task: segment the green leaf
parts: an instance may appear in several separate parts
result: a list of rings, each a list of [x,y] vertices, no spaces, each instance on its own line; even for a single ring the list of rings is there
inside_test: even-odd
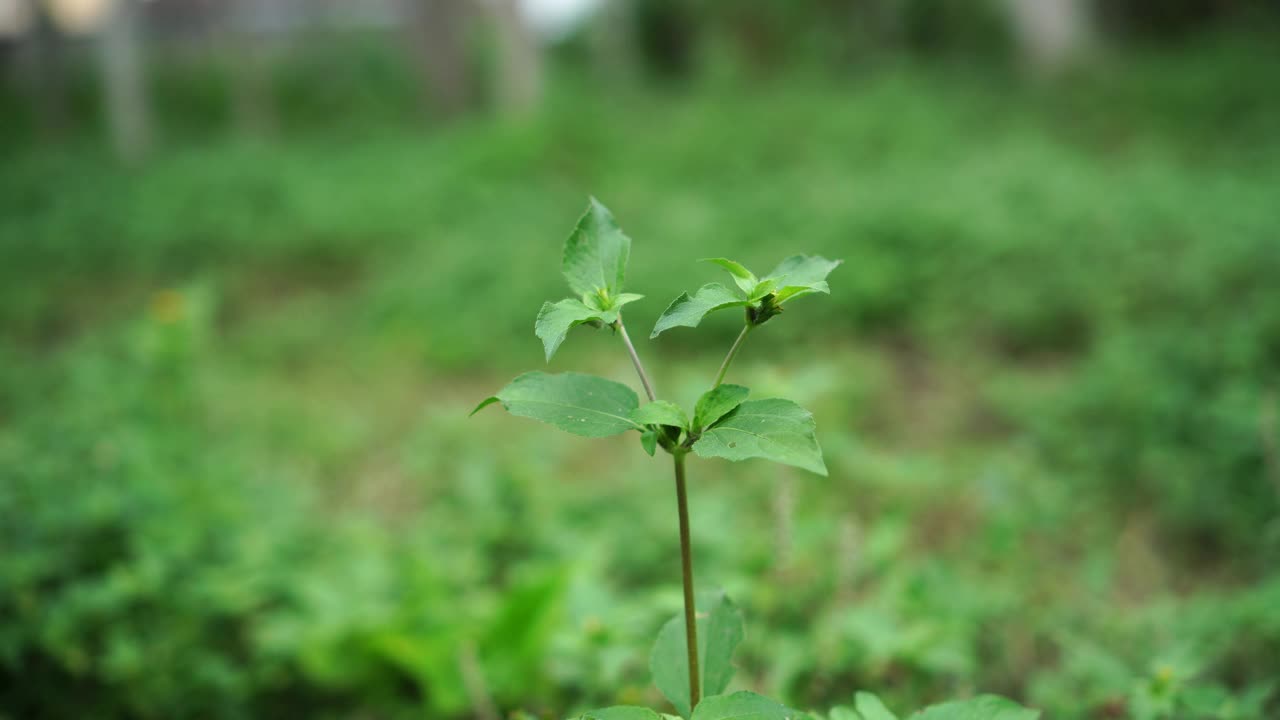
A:
[[[644,298],[645,296],[640,294],[623,292],[615,297],[609,297],[596,293],[583,294],[582,298],[582,302],[590,308],[601,311],[616,311],[625,305]]]
[[[604,311],[593,309],[577,299],[565,299],[554,303],[548,302],[544,303],[535,321],[535,334],[543,341],[546,358],[549,361],[572,327],[585,323],[596,322],[607,325],[612,324],[617,318],[617,311]]]
[[[608,209],[592,196],[586,211],[565,243],[563,255],[562,272],[572,290],[581,295],[598,295],[602,290],[607,298],[615,298],[622,292],[631,241],[621,230]]]
[[[887,708],[877,696],[868,692],[858,692],[855,696],[855,708],[861,720],[898,720],[896,716],[891,712]]]
[[[727,596],[720,594],[697,614],[699,661],[703,696],[715,695],[724,691],[734,674],[731,658],[744,633],[743,619],[740,611]],[[654,682],[659,689],[684,717],[689,717],[690,707],[687,647],[683,613],[667,622],[660,631],[650,656],[650,667]]]
[[[754,288],[749,291],[749,299],[754,302],[762,299],[767,295],[773,292],[776,288],[776,281],[769,278],[758,283]]]
[[[829,260],[820,256],[810,256],[798,255],[784,259],[765,279],[775,282],[777,303],[780,304],[796,297],[816,292],[829,293],[829,287],[826,281],[827,276],[843,262],[839,260]]]
[[[589,711],[581,716],[581,720],[660,720],[660,716],[652,710],[647,708],[631,706],[615,706],[606,708]]]
[[[791,720],[799,714],[769,698],[749,692],[744,691],[726,695],[718,695],[704,698],[699,704],[692,716],[692,720]]]
[[[717,264],[732,274],[738,287],[745,293],[751,294],[759,282],[757,277],[750,271],[738,262],[725,258],[705,258],[701,261]]]
[[[631,419],[641,424],[648,425],[665,425],[685,429],[688,425],[687,416],[681,408],[673,403],[663,400],[656,400],[642,406],[632,413]]]
[[[642,448],[651,457],[655,455],[657,444],[657,432],[652,429],[646,429],[642,432],[640,440]]]
[[[703,394],[699,399],[695,407],[694,428],[699,429],[708,427],[742,403],[747,397],[750,391],[744,386],[729,384],[722,384]]]
[[[766,399],[744,402],[703,433],[701,437],[691,448],[701,457],[720,457],[736,461],[752,458],[762,458],[803,468],[824,476],[827,474],[815,433],[815,424],[811,413],[791,401],[783,399]]]
[[[683,326],[695,328],[708,313],[724,308],[749,305],[751,301],[717,282],[702,286],[693,296],[683,293],[674,300],[659,318],[650,336],[652,338],[673,327]]]
[[[982,695],[968,700],[949,702],[932,706],[910,716],[909,720],[1037,720],[1040,716],[1040,711],[1026,708],[1010,700],[994,695]]]
[[[594,376],[576,373],[550,374],[539,372],[529,372],[518,377],[495,395],[481,402],[471,414],[495,402],[500,402],[511,414],[546,422],[568,432],[587,437],[606,437],[634,429],[644,431],[644,427],[629,418],[639,404],[638,397],[632,389],[622,384]]]

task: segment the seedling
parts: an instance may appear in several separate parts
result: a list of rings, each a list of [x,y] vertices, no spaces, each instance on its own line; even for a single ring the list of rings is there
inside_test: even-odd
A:
[[[720,594],[705,604],[701,617],[696,611],[688,512],[686,458],[689,454],[735,461],[760,458],[798,467],[823,476],[827,473],[811,413],[792,401],[779,398],[749,399],[750,389],[723,381],[750,333],[781,315],[793,300],[816,293],[830,293],[826,278],[841,262],[817,256],[798,255],[787,258],[763,278],[727,257],[706,259],[730,273],[733,284],[711,283],[673,300],[655,323],[650,339],[676,327],[696,327],[711,312],[741,307],[745,324],[721,363],[708,390],[697,400],[691,415],[674,403],[659,398],[623,322],[622,308],[644,296],[625,292],[625,274],[632,244],[606,207],[593,198],[564,245],[562,272],[574,297],[543,303],[534,326],[549,361],[575,325],[609,328],[623,343],[648,401],[643,404],[631,387],[605,378],[576,373],[527,372],[478,405],[472,413],[498,402],[511,414],[541,421],[582,437],[605,437],[636,431],[643,450],[653,457],[659,447],[672,457],[680,538],[684,607],[683,618],[675,617],[661,629],[649,662],[655,684],[683,717],[695,720],[755,719],[784,720],[802,715],[768,698],[745,692],[723,695],[733,677],[732,655],[743,636],[743,618],[730,599]],[[972,703],[985,703],[1004,720],[1032,720],[1039,714],[1002,699],[985,696],[952,705],[962,713],[977,709],[979,714],[951,715],[944,704],[924,712],[929,719],[994,717]],[[831,716],[859,720],[897,720],[874,696],[859,692],[855,708],[838,708]],[[599,720],[658,720],[658,714],[646,708],[618,707],[587,712],[583,717]]]

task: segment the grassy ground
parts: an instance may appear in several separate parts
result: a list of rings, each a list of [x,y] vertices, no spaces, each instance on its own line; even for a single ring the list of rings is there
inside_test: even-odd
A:
[[[647,642],[680,602],[668,468],[638,452],[633,438],[590,443],[491,412],[466,421],[469,408],[519,370],[543,365],[531,321],[541,300],[561,297],[558,247],[590,192],[610,205],[634,240],[630,285],[649,297],[628,310],[637,337],[675,294],[715,277],[694,259],[725,254],[761,268],[796,250],[844,258],[830,297],[800,301],[745,349],[737,375],[762,396],[776,390],[815,410],[832,475],[826,480],[761,465],[693,464],[692,507],[700,584],[727,588],[748,614],[748,646],[736,684],[816,709],[867,687],[908,706],[980,689],[1005,693],[1064,717],[1257,717],[1280,663],[1278,376],[1280,369],[1280,150],[1273,50],[1212,45],[1105,66],[1061,85],[1028,87],[991,70],[888,67],[847,80],[777,77],[747,90],[725,86],[601,97],[566,81],[545,115],[522,127],[477,121],[428,133],[375,122],[362,132],[312,132],[268,145],[214,136],[172,144],[142,170],[121,171],[88,145],[20,150],[0,168],[0,512],[6,547],[0,570],[0,679],[0,712],[179,717],[295,713],[348,717],[463,716],[485,700],[552,716],[613,701],[657,701],[646,677]],[[661,384],[688,405],[707,382],[737,322],[723,317],[699,333],[674,331],[639,348]],[[612,337],[577,329],[551,369],[586,369],[629,382],[629,366]]]

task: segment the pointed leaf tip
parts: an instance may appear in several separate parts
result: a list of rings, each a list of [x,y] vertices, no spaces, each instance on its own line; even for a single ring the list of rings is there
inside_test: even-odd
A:
[[[630,414],[640,405],[635,391],[625,385],[599,377],[576,373],[549,374],[535,371],[519,376],[491,398],[482,403],[480,408],[499,400],[512,415],[530,418],[551,424],[567,432],[587,437],[605,437],[632,430],[645,430],[643,426],[630,419]]]
[[[588,207],[565,242],[562,263],[562,272],[571,289],[579,295],[594,295],[603,291],[608,298],[616,297],[622,292],[629,255],[631,240],[621,230],[610,211],[593,196],[589,198]]]
[[[494,403],[500,402],[500,399],[496,396],[491,396],[480,402],[469,414],[468,417],[473,416],[481,410]]]
[[[705,258],[700,261],[718,265],[733,275],[735,283],[744,293],[751,294],[759,282],[758,278],[742,264],[727,258],[718,257],[714,258]]]

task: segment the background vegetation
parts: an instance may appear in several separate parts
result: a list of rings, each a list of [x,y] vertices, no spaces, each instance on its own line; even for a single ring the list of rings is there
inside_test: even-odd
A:
[[[736,684],[819,710],[863,687],[906,708],[979,690],[1002,693],[1062,718],[1267,718],[1280,711],[1280,215],[1280,56],[1269,14],[1217,18],[1118,4],[1107,49],[1085,64],[1031,78],[981,16],[905,2],[897,33],[830,43],[820,14],[755,2],[747,21],[690,5],[691,61],[641,17],[639,77],[603,82],[583,34],[549,50],[547,84],[537,111],[517,118],[477,106],[451,121],[422,121],[413,77],[394,42],[350,32],[301,46],[272,64],[277,126],[265,139],[231,130],[226,65],[182,45],[154,51],[150,86],[161,139],[143,164],[123,165],[100,143],[91,64],[72,55],[67,83],[76,122],[50,139],[15,84],[0,107],[0,717],[466,717],[523,711],[550,718],[617,702],[658,704],[645,667],[650,638],[681,603],[667,466],[638,452],[634,438],[589,442],[496,414],[465,415],[517,370],[543,363],[531,323],[541,301],[561,297],[558,249],[590,192],[602,197],[635,240],[628,286],[649,297],[627,308],[636,339],[674,296],[716,274],[693,259],[724,254],[761,268],[796,250],[844,258],[828,302],[798,302],[737,360],[743,384],[793,397],[816,413],[830,478],[759,464],[696,463],[691,499],[699,584],[727,588],[747,615],[748,635]],[[703,333],[672,332],[638,348],[661,385],[691,405],[740,322],[713,315]],[[552,363],[632,383],[629,365],[608,333],[579,329]],[[757,44],[739,44],[752,23],[770,29]]]

